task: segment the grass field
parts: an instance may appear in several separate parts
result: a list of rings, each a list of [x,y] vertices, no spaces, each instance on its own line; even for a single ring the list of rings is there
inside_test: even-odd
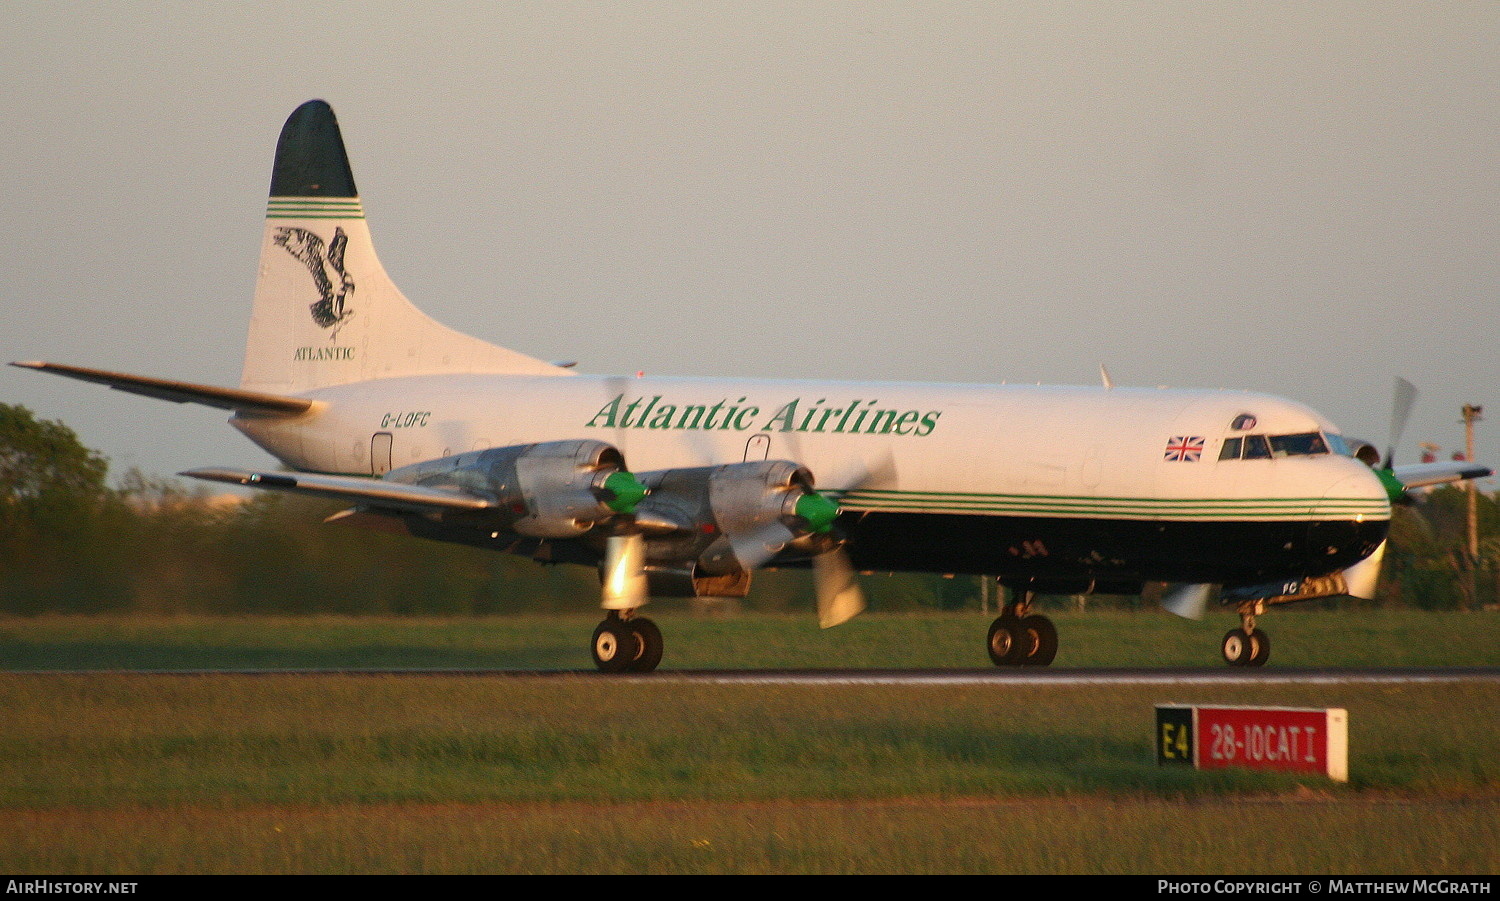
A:
[[[621,681],[589,674],[538,679],[524,676],[12,674],[0,679],[0,871],[42,873],[848,873],[1379,874],[1480,875],[1500,872],[1500,691],[1487,684],[1143,687],[702,685],[665,678]],[[589,620],[92,620],[0,620],[0,665],[9,670],[409,667],[587,670]],[[843,634],[778,616],[707,620],[661,615],[673,667],[987,666],[976,616],[874,617]],[[1153,704],[1164,702],[1347,707],[1350,715],[1350,783],[1281,774],[1157,768],[1153,757]],[[1500,639],[1494,614],[1349,617],[1314,611],[1270,618],[1280,666],[1495,665]],[[1144,614],[1058,615],[1070,666],[1217,665],[1217,637],[1225,628]]]

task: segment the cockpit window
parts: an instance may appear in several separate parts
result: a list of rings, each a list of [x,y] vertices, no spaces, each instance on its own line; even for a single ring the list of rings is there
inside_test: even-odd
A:
[[[1273,456],[1279,457],[1324,454],[1329,453],[1328,447],[1321,434],[1317,432],[1308,432],[1289,435],[1271,436],[1270,440]]]
[[[1219,456],[1219,460],[1247,459],[1266,459],[1293,456],[1305,456],[1338,453],[1348,454],[1348,449],[1339,435],[1323,435],[1317,432],[1273,436],[1255,435],[1225,439]]]

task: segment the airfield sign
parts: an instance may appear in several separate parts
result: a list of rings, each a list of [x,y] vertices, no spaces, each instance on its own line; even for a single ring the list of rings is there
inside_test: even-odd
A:
[[[1319,773],[1341,782],[1348,780],[1347,750],[1348,718],[1345,708],[1221,707],[1173,705],[1156,705],[1156,738],[1157,758],[1159,765],[1189,765],[1199,769],[1241,768]]]

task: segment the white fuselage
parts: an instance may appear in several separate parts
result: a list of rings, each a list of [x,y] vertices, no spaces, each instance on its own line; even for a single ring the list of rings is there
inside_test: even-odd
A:
[[[1334,454],[1220,460],[1225,440],[1239,435],[1338,434],[1331,423],[1304,406],[1273,396],[1241,392],[1152,389],[650,378],[449,375],[375,380],[306,392],[319,406],[296,420],[236,418],[234,424],[292,469],[373,475],[419,461],[498,446],[587,437],[613,443],[635,472],[762,459],[791,459],[810,468],[821,490],[842,493],[844,509],[1144,520],[1384,520],[1390,518],[1386,492],[1368,467],[1350,457]],[[1254,425],[1234,429],[1237,418],[1249,415]],[[885,474],[876,484],[866,477],[877,469]]]

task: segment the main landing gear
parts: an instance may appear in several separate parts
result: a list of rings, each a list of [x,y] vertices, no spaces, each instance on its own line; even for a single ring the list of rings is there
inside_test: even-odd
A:
[[[1046,616],[1030,613],[1034,593],[1025,592],[1021,601],[1003,606],[1002,613],[990,626],[988,637],[988,652],[995,666],[1046,666],[1052,663],[1057,653],[1059,641],[1055,625]]]
[[[595,664],[602,673],[646,673],[654,671],[662,659],[664,648],[664,641],[661,631],[650,619],[634,616],[632,610],[621,611],[611,610],[594,632],[591,649]]]
[[[1241,627],[1229,631],[1224,637],[1221,648],[1224,659],[1230,666],[1261,667],[1267,662],[1270,652],[1270,640],[1267,633],[1256,628],[1255,619],[1255,609],[1242,609],[1240,613],[1242,623]]]

